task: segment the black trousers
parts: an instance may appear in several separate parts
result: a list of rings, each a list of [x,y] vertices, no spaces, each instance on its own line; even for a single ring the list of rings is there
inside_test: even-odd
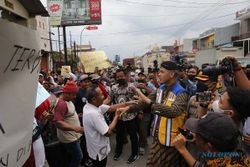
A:
[[[45,152],[47,161],[50,167],[68,167],[69,163],[69,159],[67,154],[60,142],[57,143],[52,145],[46,146],[45,147]]]
[[[116,154],[121,154],[122,152],[124,140],[126,133],[125,133],[126,131],[128,135],[129,133],[131,144],[132,155],[137,155],[138,153],[138,141],[137,130],[136,119],[132,119],[134,120],[126,121],[119,120],[116,126]]]
[[[91,158],[93,165],[93,167],[106,167],[107,161],[107,157],[101,161],[100,162],[97,157],[97,160],[95,160]]]
[[[87,149],[86,141],[85,134],[83,134],[80,139],[80,145],[83,155],[83,162],[85,162],[90,159],[88,154]]]

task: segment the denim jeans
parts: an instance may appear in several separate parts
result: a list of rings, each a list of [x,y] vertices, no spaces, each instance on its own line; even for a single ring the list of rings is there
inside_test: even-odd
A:
[[[83,157],[83,156],[80,146],[80,142],[78,141],[74,141],[76,142],[66,143],[62,143],[63,146],[66,151],[70,156],[69,167],[79,167],[81,161]]]

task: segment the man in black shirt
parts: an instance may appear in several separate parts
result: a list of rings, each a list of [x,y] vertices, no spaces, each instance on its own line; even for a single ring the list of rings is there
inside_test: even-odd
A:
[[[83,108],[85,105],[87,101],[86,98],[86,93],[87,87],[88,89],[91,85],[92,84],[90,79],[88,75],[86,74],[82,74],[84,75],[80,76],[79,83],[79,89],[76,95],[76,99],[74,104],[75,104],[76,111],[78,114],[82,114],[83,110]],[[79,119],[82,120],[81,118]],[[81,115],[79,116],[81,117]]]

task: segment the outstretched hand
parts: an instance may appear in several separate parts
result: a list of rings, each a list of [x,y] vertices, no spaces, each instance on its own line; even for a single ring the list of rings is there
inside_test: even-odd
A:
[[[128,106],[135,105],[139,103],[139,100],[135,99],[137,100],[132,100],[124,103],[126,104],[124,105]]]
[[[142,101],[148,104],[152,103],[151,102],[151,100],[141,92],[138,88],[134,87],[133,86],[133,91],[138,95],[133,97],[137,100],[138,100]]]
[[[120,118],[121,116],[129,110],[129,106],[125,106],[127,107],[119,108],[116,110],[116,116]]]

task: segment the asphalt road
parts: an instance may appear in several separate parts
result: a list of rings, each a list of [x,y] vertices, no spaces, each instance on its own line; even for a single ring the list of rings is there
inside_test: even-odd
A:
[[[131,164],[126,164],[127,160],[131,154],[131,146],[130,141],[128,136],[129,143],[125,144],[123,148],[123,152],[121,156],[119,161],[114,161],[113,159],[115,147],[115,135],[117,134],[113,134],[110,139],[111,145],[111,151],[108,157],[107,167],[145,167],[146,165],[147,156],[148,154],[151,141],[149,138],[148,142],[149,146],[146,149],[146,151],[144,155],[143,156],[139,156],[141,157],[133,163]]]

